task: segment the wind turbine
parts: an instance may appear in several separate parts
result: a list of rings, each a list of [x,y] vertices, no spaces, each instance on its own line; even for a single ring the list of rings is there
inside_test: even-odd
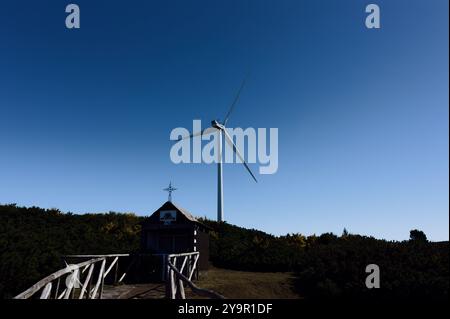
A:
[[[211,120],[211,126],[199,132],[194,133],[190,135],[180,139],[180,140],[209,134],[214,133],[218,133],[218,160],[217,165],[218,169],[217,182],[218,182],[217,187],[217,221],[221,222],[224,221],[223,206],[223,185],[222,144],[222,138],[232,147],[233,151],[239,158],[256,183],[257,182],[256,178],[249,167],[241,153],[226,130],[226,125],[233,110],[239,99],[241,93],[245,85],[246,79],[244,79],[234,99],[228,112],[225,117],[222,123],[217,119]]]

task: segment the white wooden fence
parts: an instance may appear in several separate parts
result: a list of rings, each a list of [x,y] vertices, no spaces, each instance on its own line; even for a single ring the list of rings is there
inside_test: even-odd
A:
[[[74,264],[69,264],[64,268],[46,277],[15,297],[15,299],[28,299],[41,290],[40,299],[101,299],[102,297],[104,282],[105,278],[110,274],[115,265],[114,276],[114,283],[121,282],[127,274],[125,272],[119,279],[118,276],[119,257],[128,257],[128,254],[111,254],[109,255],[74,255],[64,256],[67,258],[81,258],[85,259],[89,258],[89,260]]]
[[[171,299],[186,299],[184,284],[190,287],[193,292],[199,295],[216,299],[225,299],[222,295],[210,290],[197,287],[192,281],[194,277],[198,279],[198,268],[199,252],[189,252],[191,253],[170,254],[165,256],[163,265],[165,270],[166,290],[166,298]]]
[[[113,283],[122,282],[128,270],[119,277],[118,276],[119,257],[129,257],[129,254],[111,254],[109,255],[74,255],[64,256],[68,259],[81,258],[86,261],[74,264],[69,264],[64,268],[46,277],[15,297],[15,299],[27,299],[40,292],[39,299],[102,299],[103,290],[105,278],[110,274],[114,273]],[[208,298],[223,299],[223,296],[213,291],[197,287],[193,282],[194,279],[198,279],[198,274],[199,252],[188,252],[190,253],[170,254],[159,255],[163,257],[164,278],[166,283],[166,298],[173,299],[186,299],[185,289],[185,285],[191,288],[194,293]],[[131,262],[128,268],[129,269],[133,262]]]

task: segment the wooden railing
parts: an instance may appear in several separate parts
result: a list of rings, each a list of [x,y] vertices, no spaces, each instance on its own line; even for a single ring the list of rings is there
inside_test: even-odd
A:
[[[103,291],[104,281],[115,265],[114,278],[114,283],[121,282],[126,275],[126,271],[119,279],[118,276],[119,257],[128,257],[128,254],[111,254],[109,255],[74,255],[64,256],[68,259],[85,259],[89,258],[89,260],[74,264],[66,264],[66,267],[46,277],[15,297],[15,299],[28,299],[41,290],[40,299],[101,299]]]
[[[199,252],[191,252],[189,253],[173,254],[165,255],[164,262],[166,285],[166,298],[171,299],[186,299],[184,284],[190,287],[193,292],[199,295],[210,298],[219,299],[225,299],[222,295],[210,290],[197,287],[192,281],[194,276],[198,279],[198,266]]]
[[[128,269],[118,278],[118,273],[119,257],[129,257],[129,254],[111,254],[109,255],[74,255],[64,256],[66,260],[83,259],[84,261],[77,263],[66,264],[66,267],[44,278],[26,290],[15,297],[15,299],[27,299],[34,296],[40,291],[39,299],[102,299],[105,278],[110,274],[114,273],[112,283],[117,283],[122,282],[133,262],[128,265]],[[169,254],[162,255],[163,261],[164,278],[166,283],[166,298],[173,299],[186,299],[185,289],[185,285],[191,288],[193,293],[210,298],[223,299],[223,296],[211,290],[200,288],[193,283],[193,279],[198,279],[199,269],[198,270],[199,256],[199,252],[189,252],[191,253]]]

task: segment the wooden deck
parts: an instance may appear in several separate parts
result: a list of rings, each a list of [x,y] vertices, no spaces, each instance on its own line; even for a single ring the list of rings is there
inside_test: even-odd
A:
[[[113,286],[111,285],[105,285],[103,292],[103,299],[161,299],[165,298],[165,287],[164,283],[148,283],[146,284],[126,284]]]
[[[105,284],[102,297],[104,299],[165,299],[165,283],[147,283],[145,284],[125,284],[114,286]],[[186,298],[191,299],[203,299],[207,297],[200,296],[196,294],[188,287],[186,287]]]
[[[179,299],[192,298],[193,293],[202,297],[223,299],[223,296],[213,291],[196,286],[192,281],[198,278],[198,268],[199,252],[188,252],[176,254],[163,254],[163,276],[164,283],[151,283],[125,284],[123,280],[133,265],[136,258],[131,261],[123,274],[119,276],[118,271],[119,257],[127,257],[131,255],[125,254],[93,255],[75,255],[65,256],[65,258],[80,258],[85,261],[72,264],[66,263],[66,267],[59,270],[49,275],[15,297],[15,299],[27,299],[40,293],[40,299],[160,299],[164,298],[173,299]],[[108,274],[114,274],[113,278],[107,279]],[[114,283],[107,286],[106,282]]]

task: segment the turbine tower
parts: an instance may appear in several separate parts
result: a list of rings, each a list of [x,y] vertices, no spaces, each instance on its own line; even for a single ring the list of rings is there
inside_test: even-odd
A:
[[[233,110],[239,99],[241,92],[245,85],[246,79],[244,79],[223,122],[216,119],[211,122],[211,126],[201,131],[179,139],[181,140],[214,133],[218,134],[217,143],[218,141],[217,168],[218,166],[217,185],[217,221],[221,222],[224,221],[223,202],[223,163],[222,140],[224,139],[227,144],[232,147],[233,151],[239,158],[256,183],[258,181],[249,167],[241,153],[226,130],[226,125]]]

